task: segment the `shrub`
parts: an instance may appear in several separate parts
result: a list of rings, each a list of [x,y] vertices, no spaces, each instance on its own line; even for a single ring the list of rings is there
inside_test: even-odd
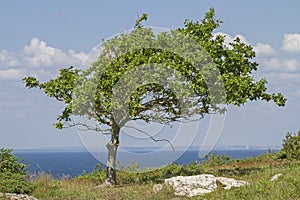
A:
[[[29,182],[28,182],[26,178],[27,170],[27,165],[24,164],[18,161],[18,158],[13,154],[11,149],[6,149],[2,148],[0,151],[0,192],[19,193],[30,193],[33,189],[33,185]]]
[[[0,191],[3,193],[8,193],[27,194],[33,191],[33,187],[32,183],[28,182],[26,179],[26,175],[22,175],[22,174],[7,172],[9,173],[0,173]]]
[[[27,170],[27,165],[24,164],[19,162],[17,157],[13,154],[11,149],[6,149],[2,148],[0,151],[0,173],[9,173],[26,174]]]
[[[300,160],[300,131],[298,131],[298,134],[294,133],[288,132],[283,140],[283,149],[278,153],[278,157],[283,158]]]
[[[202,162],[202,165],[206,167],[219,166],[231,163],[232,162],[234,161],[228,156],[226,155],[219,155],[214,151],[211,153],[206,156],[205,155],[206,160]]]

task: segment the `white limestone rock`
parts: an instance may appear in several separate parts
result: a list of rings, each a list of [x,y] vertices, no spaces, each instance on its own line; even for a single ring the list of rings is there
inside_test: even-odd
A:
[[[5,195],[1,193],[0,192],[0,197],[4,197],[4,195],[6,199],[17,200],[38,200],[38,199],[28,195],[24,194],[19,194],[9,193],[5,193]]]
[[[162,184],[155,184],[153,187],[153,192],[156,193],[160,192],[162,190],[163,186]]]
[[[280,173],[278,174],[277,174],[272,177],[271,177],[270,181],[276,181],[279,177],[283,175],[284,174]]]
[[[250,184],[249,183],[245,181],[233,179],[233,178],[220,177],[216,177],[216,181],[220,182],[223,186],[224,189],[227,190],[231,189],[233,187],[240,187],[246,185]]]
[[[165,185],[169,185],[173,188],[175,195],[186,196],[190,197],[204,194],[212,192],[217,189],[217,181],[221,183],[223,186],[223,188],[227,190],[232,188],[233,187],[240,187],[245,185],[249,185],[249,183],[245,181],[240,180],[236,180],[232,178],[220,177],[216,177],[210,174],[201,174],[203,175],[189,176],[180,176],[174,177],[167,179],[165,179]],[[160,186],[156,186],[155,185],[156,189],[153,188],[154,191],[158,190]]]
[[[213,175],[209,174],[201,174],[203,175],[189,176],[180,176],[174,177],[167,179],[165,179],[165,184],[172,186],[176,195],[192,197],[193,196],[201,195],[202,194],[209,193],[217,189],[216,179]]]

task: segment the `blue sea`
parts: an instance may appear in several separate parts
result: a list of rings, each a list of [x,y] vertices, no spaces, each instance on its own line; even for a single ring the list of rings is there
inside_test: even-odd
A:
[[[96,164],[99,164],[99,161],[95,158],[89,152],[85,151],[76,152],[58,151],[16,151],[15,154],[19,159],[24,159],[23,163],[28,164],[28,172],[31,174],[36,174],[40,172],[45,172],[52,175],[55,178],[60,178],[63,176],[75,177],[83,173],[88,173],[93,171]],[[220,150],[216,151],[217,154],[222,155],[226,155],[234,159],[240,159],[250,157],[258,156],[268,151],[264,149],[259,149],[257,150]],[[181,155],[175,162],[179,164],[187,164],[193,162],[200,162],[204,159],[199,159],[199,155],[198,151],[188,150]],[[151,166],[152,161],[150,159],[148,163],[144,163],[144,166]],[[164,156],[168,156],[168,152],[166,152]],[[105,167],[105,164],[102,165]]]

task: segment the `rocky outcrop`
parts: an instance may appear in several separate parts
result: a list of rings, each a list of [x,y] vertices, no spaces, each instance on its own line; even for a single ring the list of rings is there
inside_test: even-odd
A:
[[[174,190],[175,194],[175,195],[186,196],[190,197],[199,195],[211,192],[217,189],[216,179],[213,175],[207,174],[201,174],[203,175],[189,176],[179,176],[170,178],[165,180],[165,184],[172,186]]]
[[[223,188],[223,189],[228,190],[232,188],[233,187],[239,187],[249,184],[248,182],[240,180],[236,180],[232,178],[220,177],[216,177],[216,181],[220,182],[222,184]]]
[[[211,192],[217,189],[216,179],[213,175],[207,174],[201,174],[203,175],[189,176],[179,176],[168,179],[165,180],[165,184],[172,186],[176,195],[185,196],[192,197],[190,196],[195,196]]]
[[[218,185],[217,186],[217,182],[220,182],[223,187],[223,188],[227,190],[232,188],[233,187],[240,187],[249,184],[248,182],[240,180],[236,180],[231,178],[221,177],[216,177],[210,174],[201,174],[203,175],[189,176],[180,176],[169,178],[170,179],[165,179],[165,184],[170,186],[173,188],[175,195],[186,196],[190,197],[195,196],[201,195],[207,193],[209,193],[217,189]],[[160,191],[162,189],[162,185],[161,184],[157,184],[153,186],[153,191],[156,192]]]
[[[5,199],[18,200],[38,200],[37,198],[24,194],[18,194],[10,193],[6,193],[4,194],[0,193],[0,198],[3,197],[7,198]]]

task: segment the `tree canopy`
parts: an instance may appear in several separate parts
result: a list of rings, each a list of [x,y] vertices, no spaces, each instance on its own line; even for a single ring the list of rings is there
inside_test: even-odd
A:
[[[112,90],[116,84],[127,71],[135,67],[154,63],[170,66],[188,80],[195,95],[201,103],[195,112],[204,114],[216,111],[216,107],[209,98],[207,84],[205,78],[207,74],[212,72],[208,65],[212,61],[219,71],[226,94],[226,98],[222,99],[223,103],[240,106],[248,101],[259,100],[273,101],[280,106],[284,106],[285,98],[280,94],[267,94],[266,79],[254,80],[252,73],[257,70],[258,63],[251,60],[256,56],[252,46],[242,43],[238,37],[227,47],[224,42],[225,37],[220,35],[214,36],[213,31],[220,26],[221,21],[216,19],[214,9],[210,9],[201,22],[186,20],[183,28],[178,28],[169,33],[164,32],[155,35],[150,28],[144,28],[140,22],[148,18],[145,14],[137,21],[132,32],[119,35],[103,43],[103,51],[99,57],[98,61],[94,62],[89,69],[85,70],[76,69],[72,67],[61,69],[58,77],[42,84],[34,77],[25,78],[26,87],[40,87],[47,95],[65,103],[66,107],[59,117],[55,127],[62,128],[64,122],[69,122],[74,111],[80,115],[87,115],[108,126],[111,115],[112,103]],[[150,110],[155,104],[159,104],[170,114],[167,122],[182,117],[178,106],[178,99],[170,89],[154,83],[149,83],[140,87],[132,93],[129,102],[130,106],[130,119],[138,119],[149,120],[153,117],[144,114],[146,110]],[[192,48],[196,48],[195,42],[201,47],[187,56],[194,56],[198,53],[199,58],[193,59],[194,63],[189,63],[188,59],[182,58],[182,51],[190,52]],[[145,96],[152,94],[156,93],[156,99],[146,103],[142,103]],[[93,101],[94,114],[87,106],[88,102],[82,102],[83,98],[87,101]],[[74,101],[74,89],[80,92],[83,97],[75,97],[81,101]],[[189,45],[177,47],[178,42],[187,42]],[[180,52],[170,52],[170,48]],[[199,56],[205,52],[204,58]],[[93,94],[87,91],[94,90]],[[163,71],[163,66],[158,69]]]

